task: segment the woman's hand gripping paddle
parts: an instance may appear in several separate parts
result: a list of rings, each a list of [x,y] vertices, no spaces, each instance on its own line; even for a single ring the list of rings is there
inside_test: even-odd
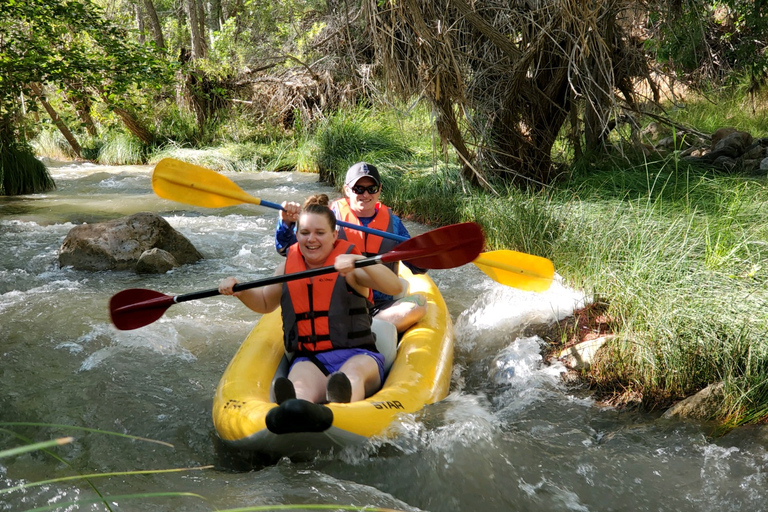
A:
[[[226,177],[209,169],[167,157],[159,162],[153,171],[152,182],[153,189],[159,197],[195,206],[214,208],[226,207],[246,203],[282,210],[282,206],[250,195]],[[554,269],[552,262],[545,258],[510,250],[501,250],[482,253],[473,263],[490,278],[501,284],[523,290],[539,292],[544,291],[552,284]],[[341,221],[336,222],[341,226],[362,231],[402,242],[409,239],[395,234]]]
[[[457,267],[473,261],[483,249],[484,241],[482,231],[478,225],[473,223],[464,223],[446,226],[414,237],[398,245],[389,252],[356,261],[355,267],[359,268],[379,263],[389,263],[399,261],[407,261],[422,268],[433,269],[444,269]],[[214,289],[175,296],[171,296],[147,289],[128,289],[115,294],[110,300],[109,308],[112,321],[117,328],[123,330],[131,330],[147,325],[159,319],[170,306],[177,303],[219,295],[218,289]],[[336,271],[333,265],[234,285],[233,291],[238,291],[331,273]]]

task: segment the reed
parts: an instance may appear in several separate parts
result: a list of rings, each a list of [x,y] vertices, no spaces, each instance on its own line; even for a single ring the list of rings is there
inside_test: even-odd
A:
[[[56,160],[60,160],[64,161],[74,159],[75,155],[71,147],[63,136],[58,130],[48,129],[43,129],[37,134],[35,138],[30,141],[30,145],[35,155],[46,157]]]
[[[349,166],[358,161],[368,161],[378,166],[387,162],[406,160],[412,156],[411,150],[395,126],[381,117],[360,109],[350,111],[340,111],[320,124],[313,136],[314,143],[317,147],[315,162],[323,177],[333,184],[342,184],[344,174]]]
[[[101,163],[107,165],[123,165],[140,164],[144,163],[146,156],[146,149],[143,143],[135,137],[122,131],[111,132],[104,137],[104,142],[99,149],[97,159]]]
[[[44,164],[36,158],[29,149],[23,146],[8,146],[0,144],[0,195],[18,195],[44,192],[55,188],[55,183]]]
[[[181,491],[167,491],[112,495],[103,495],[95,485],[93,481],[103,479],[117,479],[173,473],[210,470],[213,466],[194,467],[77,474],[43,480],[27,481],[17,485],[0,489],[0,495],[28,494],[29,489],[42,486],[49,487],[70,482],[85,481],[94,492],[95,496],[81,495],[75,500],[67,502],[57,501],[51,504],[27,509],[27,512],[38,512],[69,509],[70,507],[81,508],[86,505],[99,504],[106,510],[113,511],[112,504],[138,502],[141,509],[151,508],[150,501],[160,498],[170,498],[178,501],[187,498],[209,502],[208,498],[196,493]],[[154,443],[174,447],[168,443],[106,430],[64,425],[27,422],[0,422],[0,431],[19,439],[24,444],[10,449],[0,450],[0,460],[34,452],[40,452],[76,472],[69,462],[51,449],[78,441],[72,436],[61,437],[39,442],[35,442],[7,427],[31,427],[43,429],[68,430],[115,437],[138,441]],[[211,510],[219,510],[223,512],[232,512],[288,510],[340,510],[380,512],[398,512],[397,510],[366,505],[312,504],[277,504],[261,505],[224,509],[218,509],[211,503]]]

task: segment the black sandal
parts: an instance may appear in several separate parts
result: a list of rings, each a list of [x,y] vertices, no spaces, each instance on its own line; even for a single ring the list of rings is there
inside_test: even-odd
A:
[[[328,402],[344,403],[348,403],[351,401],[352,393],[351,383],[348,377],[343,372],[335,372],[330,375],[327,383],[326,398]]]
[[[287,400],[296,398],[295,390],[292,381],[285,377],[278,377],[273,384],[273,391],[276,403],[279,405]]]

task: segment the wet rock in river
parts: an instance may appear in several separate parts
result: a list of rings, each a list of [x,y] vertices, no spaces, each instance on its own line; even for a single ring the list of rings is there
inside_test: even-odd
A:
[[[154,266],[153,272],[163,272],[168,270],[159,271],[170,264],[174,266],[193,263],[203,258],[202,254],[195,248],[189,240],[176,230],[164,219],[158,215],[148,212],[142,212],[110,221],[92,224],[83,224],[75,227],[67,234],[59,253],[59,262],[62,267],[70,266],[78,270],[100,271],[105,270],[136,270],[140,259],[149,250],[160,249],[172,257],[169,258],[157,253],[145,255],[145,261],[139,269],[145,272]]]

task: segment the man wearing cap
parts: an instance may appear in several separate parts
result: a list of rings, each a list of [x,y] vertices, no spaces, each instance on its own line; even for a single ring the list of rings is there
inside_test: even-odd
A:
[[[397,215],[379,201],[382,188],[381,179],[377,169],[374,165],[364,162],[358,162],[348,169],[343,187],[344,197],[333,202],[331,208],[338,219],[347,223],[360,225],[381,231],[386,231],[410,239],[409,233]],[[396,298],[374,290],[374,306],[370,313],[377,318],[393,323],[399,332],[403,332],[426,313],[426,298],[419,294],[407,295],[406,289],[403,297]],[[388,252],[397,245],[397,241],[349,228],[339,228],[339,237],[354,243],[364,256],[369,256]],[[285,202],[280,213],[275,238],[277,251],[284,256],[288,247],[296,242],[294,227],[300,211],[300,204]],[[415,273],[425,273],[425,270],[403,262],[407,266]],[[396,274],[398,263],[388,264]]]

